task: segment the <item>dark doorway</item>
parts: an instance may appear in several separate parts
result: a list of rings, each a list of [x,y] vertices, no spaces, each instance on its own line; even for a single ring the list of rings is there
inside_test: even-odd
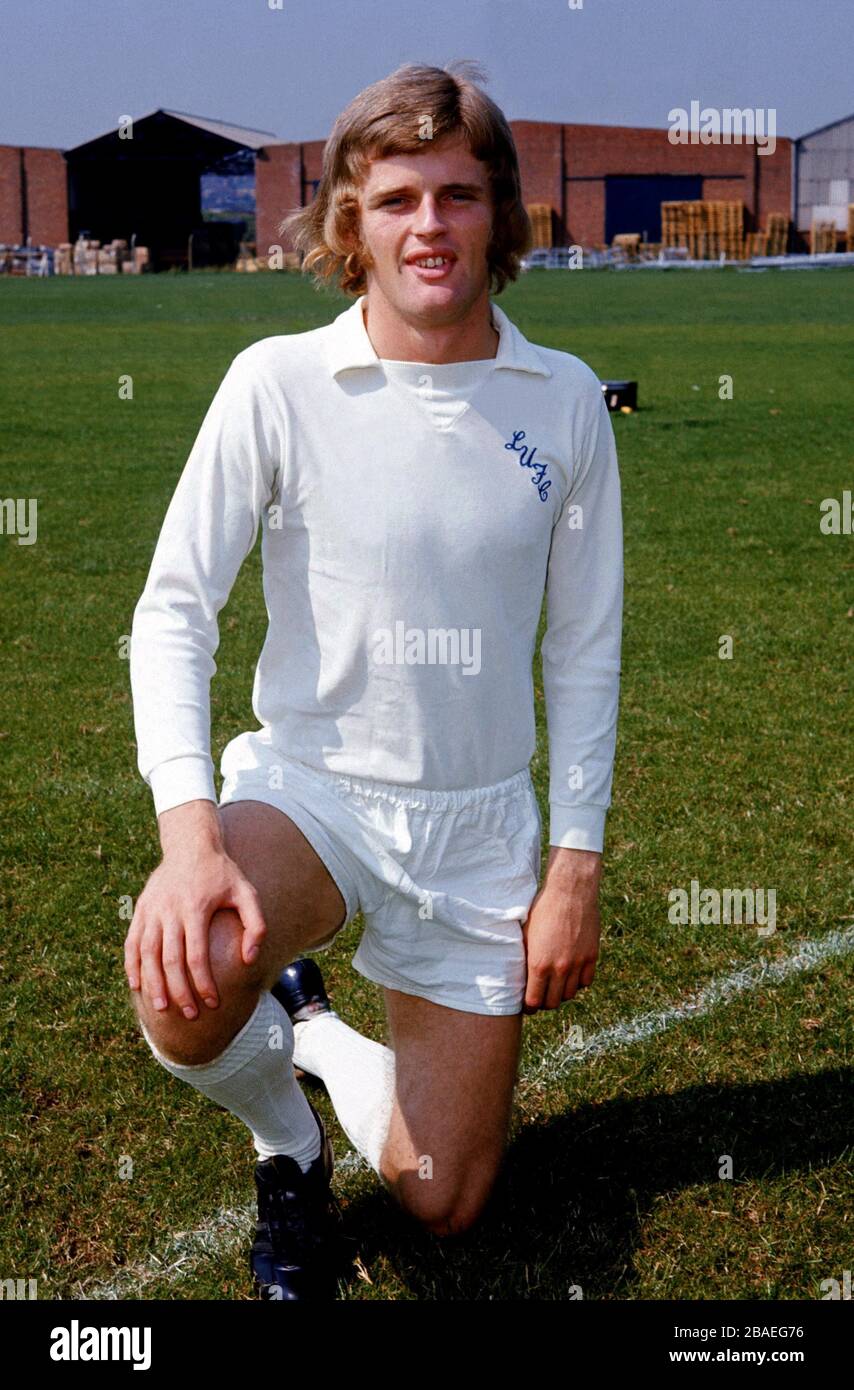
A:
[[[605,239],[609,245],[617,234],[639,233],[651,242],[659,242],[661,238],[661,216],[660,205],[662,201],[688,201],[702,199],[703,176],[675,175],[657,175],[653,176],[606,176],[606,216]]]
[[[231,264],[246,226],[237,227],[226,217],[222,227],[203,218],[201,187],[203,176],[212,175],[224,180],[254,178],[256,152],[276,136],[182,113],[160,109],[135,120],[124,136],[118,128],[65,152],[69,173],[69,221],[72,242],[85,226],[98,241],[120,238],[149,248],[151,269],[157,270],[188,266],[190,235],[194,234],[194,264]]]

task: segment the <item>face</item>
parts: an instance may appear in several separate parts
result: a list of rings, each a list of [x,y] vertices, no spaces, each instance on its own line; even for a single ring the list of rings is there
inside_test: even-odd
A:
[[[492,225],[493,209],[486,165],[473,157],[461,136],[436,143],[425,141],[425,149],[412,155],[396,155],[372,161],[360,193],[361,235],[367,251],[366,266],[369,295],[381,294],[402,317],[418,323],[439,325],[453,323],[465,317],[474,303],[489,292],[489,274],[486,256]],[[430,267],[423,263],[430,257],[444,262]]]

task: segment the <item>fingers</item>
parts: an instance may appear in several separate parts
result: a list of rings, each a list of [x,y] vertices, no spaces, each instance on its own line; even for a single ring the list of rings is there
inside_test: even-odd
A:
[[[142,992],[149,1005],[160,1013],[168,1008],[171,999],[189,1021],[198,1017],[200,1001],[213,1010],[219,1006],[219,994],[212,970],[210,956],[210,924],[212,913],[219,906],[236,908],[243,925],[241,950],[244,963],[249,966],[259,955],[260,945],[267,933],[258,893],[246,879],[234,883],[233,895],[198,897],[182,904],[179,894],[161,889],[145,917],[137,910],[126,938],[124,950],[125,970],[130,988]]]
[[[240,916],[244,928],[242,940],[242,958],[245,964],[252,964],[258,956],[261,944],[268,931],[261,912],[259,895],[248,880],[244,880],[234,892],[234,905]]]
[[[185,967],[185,938],[182,924],[174,918],[169,918],[163,928],[162,945],[162,963],[169,995],[182,1011],[187,1019],[196,1018],[198,1011],[189,983]]]
[[[161,964],[162,931],[158,923],[147,927],[141,943],[140,953],[141,963],[141,989],[144,997],[149,999],[154,1009],[161,1011],[168,1007],[168,997],[166,983]]]
[[[195,991],[209,1008],[217,1008],[219,1002],[216,985],[211,972],[209,950],[209,932],[210,922],[206,917],[199,915],[190,919],[185,928],[185,947],[187,968]]]
[[[570,972],[566,977],[565,986],[560,1002],[566,1002],[572,1000],[578,991],[588,987],[592,982],[595,973],[596,965],[595,961],[583,963],[580,968]]]
[[[566,976],[564,984],[558,1004],[572,1000],[582,986],[580,982],[580,977],[578,969],[575,969]]]
[[[533,966],[529,961],[527,973],[526,989],[523,1008],[523,1013],[532,1014],[538,1011],[543,1005],[547,984],[547,974],[544,967]]]
[[[587,961],[580,966],[576,965],[566,968],[529,967],[524,1003],[522,1013],[531,1014],[543,1009],[552,1010],[573,999],[579,990],[589,986],[595,974],[596,962]]]
[[[577,988],[577,968],[568,970],[558,967],[551,975],[546,993],[544,1007],[548,1009],[557,1008],[566,998],[572,998]],[[568,992],[571,986],[571,993]]]
[[[579,988],[587,988],[592,984],[595,974],[597,962],[595,959],[586,962],[582,967],[579,978]]]
[[[138,913],[135,913],[126,937],[124,945],[124,967],[130,989],[137,992],[140,988],[141,978],[140,949],[140,941],[142,928]]]

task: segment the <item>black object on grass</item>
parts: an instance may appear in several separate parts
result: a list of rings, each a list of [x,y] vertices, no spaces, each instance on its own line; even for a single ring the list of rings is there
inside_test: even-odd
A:
[[[606,404],[609,411],[637,411],[637,397],[638,383],[634,381],[624,381],[602,381],[601,386],[606,400]]]

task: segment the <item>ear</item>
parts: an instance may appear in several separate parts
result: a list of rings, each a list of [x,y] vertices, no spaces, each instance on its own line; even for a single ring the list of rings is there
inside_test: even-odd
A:
[[[363,270],[373,268],[374,260],[361,236],[361,227],[357,231],[353,231],[347,239],[348,252],[356,257]]]
[[[355,255],[362,266],[366,268],[373,263],[366,246],[363,241],[361,231],[361,203],[359,202],[357,211],[352,211],[348,218],[348,226],[342,237],[345,247],[345,255]]]

